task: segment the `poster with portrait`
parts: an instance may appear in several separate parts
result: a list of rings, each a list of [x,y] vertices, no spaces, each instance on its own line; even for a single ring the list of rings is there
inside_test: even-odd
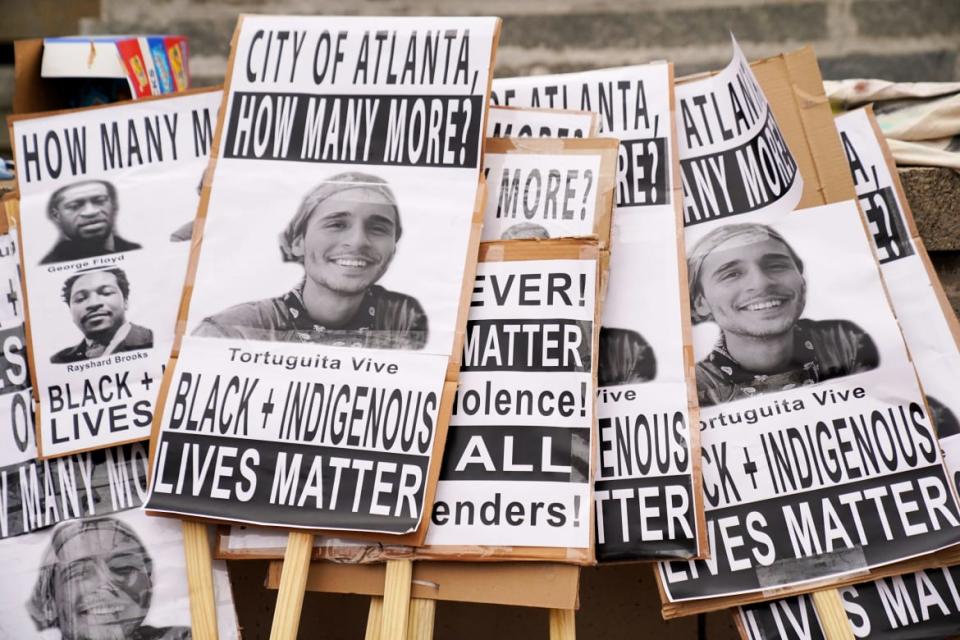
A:
[[[659,574],[664,595],[672,603],[718,597],[760,594],[774,587],[798,594],[813,581],[842,577],[926,554],[957,543],[960,521],[955,493],[944,469],[936,435],[897,323],[889,307],[871,247],[854,200],[793,212],[750,214],[686,228],[704,471],[704,489],[711,546],[709,561],[661,563]]]
[[[487,138],[531,138],[583,138],[594,137],[598,134],[599,118],[596,112],[556,109],[493,106],[489,109],[486,133]]]
[[[0,585],[0,639],[15,640],[26,638],[166,638],[184,640],[191,638],[191,615],[181,525],[178,521],[148,517],[140,508],[102,516],[70,520],[29,535],[0,541],[0,560],[4,567],[4,579]],[[240,638],[225,562],[214,562],[214,586],[219,638],[231,640]]]
[[[254,524],[420,536],[437,474],[454,387],[456,365],[479,238],[478,185],[490,72],[500,21],[494,18],[390,18],[388,31],[382,19],[362,17],[243,16],[237,26],[220,123],[216,164],[198,219],[203,234],[191,257],[192,287],[183,307],[183,337],[178,357],[168,365],[154,440],[154,469],[149,510]]]
[[[944,471],[933,424],[882,283],[870,241],[853,199],[791,213],[798,196],[789,196],[788,180],[801,181],[794,154],[775,143],[776,124],[759,137],[781,150],[765,164],[768,180],[762,190],[748,172],[727,173],[717,199],[734,205],[732,209],[688,209],[685,235],[704,469],[704,491],[712,551],[708,561],[660,564],[659,576],[666,617],[760,600],[773,588],[798,594],[815,581],[852,582],[852,575],[926,554],[956,542],[956,497]],[[718,104],[744,103],[749,92],[754,105],[771,109],[736,44],[733,62],[723,73],[677,86],[679,105]],[[718,118],[711,127],[714,142],[691,157],[708,156],[726,143],[720,131],[736,132],[736,118]],[[838,139],[812,136],[801,153],[841,152]],[[755,196],[774,193],[772,171],[778,171],[781,198],[764,203]],[[745,190],[753,195],[742,200],[731,195]]]
[[[686,310],[685,277],[682,267],[681,196],[674,129],[673,74],[669,63],[652,64],[561,75],[494,80],[494,105],[587,110],[599,113],[601,134],[620,138],[611,249],[610,280],[602,314],[598,361],[598,405],[600,444],[595,489],[597,514],[596,551],[600,562],[700,556],[706,549],[700,488],[697,431],[691,428],[692,411],[689,348],[689,314]]]
[[[18,116],[11,119],[11,134],[18,169],[19,225],[33,381],[39,403],[36,422],[38,447],[41,457],[52,457],[148,438],[161,376],[173,343],[177,312],[190,248],[190,224],[196,212],[202,175],[207,164],[221,92],[203,91],[189,94],[38,116]]]
[[[553,238],[572,238],[595,239],[606,249],[609,245],[613,190],[615,181],[618,141],[612,138],[593,138],[580,140],[510,139],[489,139],[485,145],[484,168],[488,189],[481,241],[510,240],[547,240]]]
[[[923,389],[950,476],[955,487],[960,465],[960,425],[954,394],[948,390],[958,373],[957,323],[919,237],[893,163],[869,107],[837,116],[836,123],[864,216],[891,301]],[[953,566],[919,571],[840,588],[853,634],[858,638],[915,639],[936,639],[960,634],[960,568]],[[769,637],[798,638],[824,638],[822,628],[807,595],[739,608],[738,626],[747,640]]]

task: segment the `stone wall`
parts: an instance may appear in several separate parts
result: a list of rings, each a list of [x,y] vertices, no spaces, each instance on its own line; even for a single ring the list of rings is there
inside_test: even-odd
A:
[[[729,32],[735,33],[750,58],[771,55],[807,43],[814,44],[827,78],[878,77],[895,80],[960,80],[960,2],[954,0],[717,0],[607,0],[597,3],[568,0],[485,0],[380,0],[374,3],[349,0],[102,0],[100,20],[84,20],[81,27],[87,32],[180,32],[191,37],[193,68],[199,78],[214,80],[222,74],[236,15],[245,12],[373,14],[378,15],[482,14],[503,16],[504,21],[496,72],[501,76],[562,71],[637,63],[664,58],[675,62],[679,74],[720,67],[729,59]]]

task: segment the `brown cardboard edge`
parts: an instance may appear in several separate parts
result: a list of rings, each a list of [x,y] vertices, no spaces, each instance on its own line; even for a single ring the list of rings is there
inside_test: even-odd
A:
[[[699,408],[695,376],[696,366],[693,343],[689,288],[684,233],[683,198],[677,135],[673,135],[671,151],[673,159],[671,166],[672,200],[674,204],[677,245],[681,324],[685,378],[687,390],[687,405],[689,420],[693,504],[695,519],[697,545],[694,559],[704,559],[708,556],[709,548],[702,479],[702,454],[700,445]],[[676,101],[673,63],[668,63],[668,79],[670,90],[670,125],[675,132],[676,112]]]
[[[445,601],[466,602],[554,609],[577,609],[579,605],[579,567],[544,563],[502,563],[495,565],[486,565],[450,562],[414,563],[411,597]],[[348,593],[372,596],[383,596],[385,569],[383,564],[363,565],[349,565],[330,563],[313,563],[309,569],[306,591],[334,593]],[[268,589],[278,588],[282,562],[270,562],[266,583]]]

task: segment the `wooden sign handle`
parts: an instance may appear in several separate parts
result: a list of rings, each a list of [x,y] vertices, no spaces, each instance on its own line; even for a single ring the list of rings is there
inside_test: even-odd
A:
[[[218,640],[217,618],[213,580],[211,550],[207,525],[199,522],[184,520],[182,526],[191,615],[192,637],[196,640]]]
[[[570,609],[551,609],[549,612],[549,634],[550,640],[575,640],[576,636],[575,621],[575,611]]]
[[[436,610],[436,601],[431,599],[423,598],[413,598],[410,602],[410,608],[407,632],[407,640],[431,640],[433,636],[434,625]]]
[[[364,640],[380,640],[380,633],[382,624],[383,602],[383,597],[373,596],[370,600],[370,604],[368,614],[366,630]]]
[[[406,635],[408,618],[410,606],[410,596],[413,562],[409,560],[389,560],[386,565],[381,632],[381,638],[393,640],[404,640]]]
[[[313,547],[314,536],[308,533],[298,532],[290,532],[283,562],[270,638],[274,640],[296,640],[299,626],[307,579]]]
[[[823,629],[826,640],[854,640],[854,636],[847,617],[839,591],[835,589],[827,589],[812,593],[813,603]]]

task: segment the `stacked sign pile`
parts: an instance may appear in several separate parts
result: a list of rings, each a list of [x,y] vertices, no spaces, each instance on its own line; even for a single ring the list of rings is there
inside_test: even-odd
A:
[[[303,588],[400,597],[405,617],[411,579],[383,581],[384,562],[420,576],[414,597],[575,609],[578,567],[603,562],[654,562],[666,617],[732,608],[744,638],[939,637],[960,630],[960,590],[953,567],[960,529],[955,473],[960,473],[960,401],[950,388],[960,371],[960,326],[949,311],[869,109],[833,119],[809,48],[750,65],[736,45],[731,63],[713,76],[676,80],[669,62],[534,78],[492,79],[500,22],[494,18],[344,18],[245,16],[238,23],[224,88],[78,110],[11,117],[19,191],[5,202],[10,228],[0,239],[2,370],[0,412],[0,556],[12,572],[4,604],[0,636],[25,637],[55,626],[64,637],[189,637],[238,636],[229,587],[222,565],[206,571],[203,523],[218,523],[218,558],[276,558],[269,583],[281,589],[276,637],[295,631]],[[849,622],[830,623],[826,601],[810,593],[837,591]],[[310,556],[341,563],[306,573]]]

